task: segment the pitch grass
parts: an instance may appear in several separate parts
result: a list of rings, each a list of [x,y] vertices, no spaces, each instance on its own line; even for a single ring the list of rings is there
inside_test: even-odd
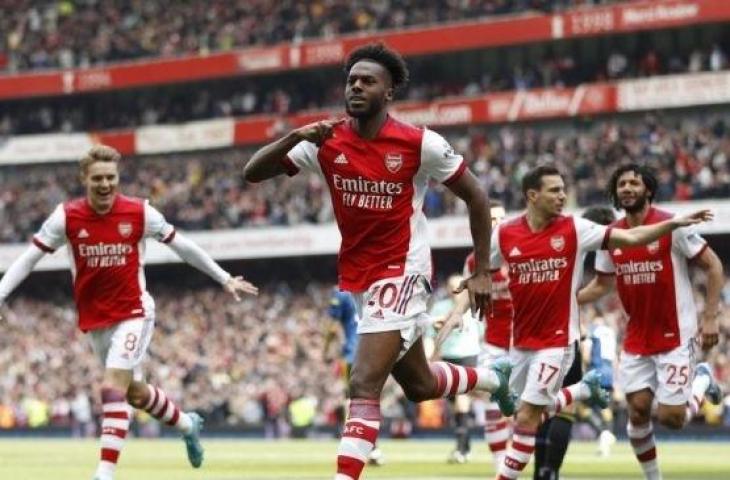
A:
[[[337,444],[329,440],[317,441],[205,440],[206,460],[201,470],[193,470],[188,466],[182,441],[133,439],[127,442],[117,472],[116,480],[215,480],[332,479],[334,461]],[[0,443],[0,480],[91,480],[98,453],[98,443],[89,440],[2,439]],[[493,469],[484,445],[476,442],[474,457],[470,463],[463,465],[450,465],[444,462],[453,444],[447,441],[386,441],[380,442],[388,463],[382,467],[366,467],[364,479],[464,480],[493,478]],[[660,459],[665,479],[706,480],[730,479],[730,443],[668,442],[660,445]],[[564,480],[613,479],[641,479],[639,468],[626,443],[618,443],[609,459],[595,456],[595,443],[576,443],[570,447],[563,473]],[[532,479],[531,465],[521,478]]]

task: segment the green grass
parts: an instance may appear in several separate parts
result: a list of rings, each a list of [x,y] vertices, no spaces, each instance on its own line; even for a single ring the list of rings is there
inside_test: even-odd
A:
[[[117,470],[116,480],[143,480],[332,479],[337,444],[333,441],[272,441],[206,440],[206,462],[200,470],[193,470],[188,465],[181,441],[131,439],[126,445]],[[98,453],[96,441],[17,439],[2,439],[0,443],[0,480],[91,480]],[[493,469],[484,444],[475,443],[475,458],[467,465],[449,465],[444,462],[453,443],[445,441],[386,441],[380,442],[388,463],[382,467],[367,467],[363,478],[381,479],[456,480],[493,478]],[[708,480],[730,479],[730,446],[726,443],[683,442],[661,444],[658,449],[665,479]],[[613,479],[641,479],[639,468],[626,443],[618,443],[611,457],[605,459],[595,456],[595,443],[575,443],[570,448],[563,471],[564,480]],[[531,478],[531,466],[521,479]]]

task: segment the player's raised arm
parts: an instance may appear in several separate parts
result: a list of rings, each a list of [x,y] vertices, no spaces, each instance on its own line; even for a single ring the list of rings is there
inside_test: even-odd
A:
[[[238,302],[241,298],[239,293],[258,295],[258,288],[246,281],[240,276],[233,276],[227,272],[206,252],[196,243],[177,232],[173,226],[169,224],[161,213],[145,202],[145,237],[151,237],[169,246],[180,258],[220,283]]]
[[[14,260],[0,281],[0,306],[4,303],[8,297],[32,271],[35,266],[46,253],[52,253],[66,242],[65,231],[65,216],[63,206],[59,205],[45,221],[38,232],[34,235],[32,243],[19,257]]]
[[[334,135],[334,128],[345,121],[345,119],[319,121],[293,130],[281,138],[264,146],[256,151],[244,167],[243,172],[244,178],[253,184],[291,171],[284,162],[288,153],[302,141],[308,141],[318,146]]]
[[[186,262],[209,276],[221,284],[227,291],[233,295],[236,301],[241,301],[240,293],[258,295],[258,288],[249,282],[245,281],[242,276],[233,276],[227,272],[207,253],[196,243],[182,235],[178,233],[169,241],[168,246]]]
[[[673,217],[665,221],[649,225],[638,226],[630,229],[611,229],[607,244],[607,249],[631,246],[646,245],[679,228],[692,225],[712,220],[714,216],[710,210],[704,209],[688,215]]]
[[[37,263],[46,253],[35,245],[31,245],[12,263],[0,281],[0,307],[4,304],[7,298],[24,279],[30,274]],[[0,315],[1,320],[3,315]]]

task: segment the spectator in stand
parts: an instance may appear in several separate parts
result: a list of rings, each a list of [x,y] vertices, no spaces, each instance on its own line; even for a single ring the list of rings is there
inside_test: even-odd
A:
[[[607,0],[509,1],[478,0],[467,2],[408,0],[385,0],[374,2],[363,0],[340,0],[303,2],[272,2],[268,0],[211,0],[207,2],[180,2],[173,0],[158,0],[154,2],[131,2],[119,0],[96,2],[5,0],[0,2],[0,32],[0,67],[12,72],[31,69],[87,67],[95,64],[157,56],[207,54],[214,51],[284,42],[300,42],[306,38],[329,37],[342,34],[466,20],[533,10],[548,12],[565,9],[575,5],[613,3]]]
[[[653,114],[622,118],[621,124],[611,119],[597,121],[589,128],[575,128],[573,123],[556,123],[540,126],[502,127],[470,127],[447,136],[458,151],[463,153],[472,170],[490,190],[490,197],[501,200],[509,211],[522,207],[522,198],[513,194],[528,167],[541,162],[554,163],[570,173],[567,181],[573,207],[603,202],[608,169],[626,159],[651,165],[658,171],[659,183],[656,201],[664,201],[730,197],[730,160],[728,156],[730,113],[708,114],[704,112],[682,111],[661,116]],[[171,154],[136,159],[125,165],[125,182],[131,195],[146,197],[173,223],[185,230],[205,230],[332,222],[332,214],[325,184],[317,176],[301,175],[288,180],[251,185],[229,174],[241,152],[232,149],[224,151]],[[69,163],[50,168],[46,165],[0,167],[0,242],[25,242],[40,225],[45,214],[66,197],[66,185],[76,185],[76,169]],[[464,214],[448,190],[433,184],[425,202],[426,214],[431,217]],[[77,196],[80,191],[71,187],[68,196]]]
[[[287,74],[263,78],[237,78],[204,83],[173,85],[89,96],[77,95],[56,97],[49,99],[26,99],[4,103],[0,121],[0,135],[11,135],[56,132],[64,133],[135,127],[157,124],[174,124],[188,121],[258,114],[284,115],[302,110],[340,107],[342,103],[338,83],[339,71],[325,68],[319,71],[293,77]],[[698,48],[690,54],[674,51],[659,51],[653,48],[629,54],[613,47],[607,55],[598,46],[590,61],[582,59],[576,40],[565,54],[548,51],[542,58],[515,64],[507,63],[486,77],[478,66],[463,67],[445,77],[440,56],[416,62],[418,80],[398,93],[398,100],[430,101],[448,96],[471,96],[505,90],[518,90],[542,87],[575,86],[582,83],[675,73],[724,70],[727,66],[726,53],[730,48],[726,42],[718,42],[709,49]],[[489,63],[467,55],[461,63],[481,62],[482,69]]]
[[[156,328],[166,341],[152,344],[148,365],[151,381],[164,387],[172,398],[190,398],[192,408],[208,417],[222,400],[230,406],[225,417],[218,420],[228,425],[261,425],[262,420],[259,399],[272,383],[277,383],[283,378],[291,378],[283,386],[284,410],[293,387],[298,384],[315,395],[321,405],[316,427],[334,427],[333,403],[326,400],[342,395],[337,375],[321,358],[324,342],[321,312],[327,308],[332,285],[314,283],[303,289],[267,285],[256,300],[245,298],[241,303],[226,303],[226,294],[214,288],[170,287],[160,284],[150,285],[155,293],[159,320]],[[62,286],[43,284],[43,297],[18,296],[11,302],[9,311],[4,311],[3,333],[0,342],[0,429],[27,426],[27,415],[20,406],[26,392],[32,392],[35,382],[47,385],[42,400],[49,403],[67,391],[90,398],[98,398],[97,384],[100,376],[93,353],[82,340],[82,334],[76,329],[74,309]],[[706,359],[714,367],[716,375],[726,391],[730,391],[730,370],[727,366],[727,353],[730,349],[730,321],[726,316],[721,327],[720,344]],[[626,321],[615,298],[608,297],[599,303],[600,308],[586,313],[602,311],[604,316],[618,319],[619,333],[623,332]],[[698,271],[692,282],[697,292],[703,290],[706,278]],[[723,303],[726,309],[730,304],[730,280],[726,283]],[[393,398],[384,395],[385,404],[398,404],[397,388],[392,392]],[[101,406],[97,402],[91,408],[97,416]],[[390,407],[384,406],[384,416],[389,417]],[[724,410],[725,418],[730,418],[730,410]],[[288,427],[285,414],[281,426]],[[593,318],[589,316],[584,320],[590,324]],[[55,329],[46,328],[52,321]]]

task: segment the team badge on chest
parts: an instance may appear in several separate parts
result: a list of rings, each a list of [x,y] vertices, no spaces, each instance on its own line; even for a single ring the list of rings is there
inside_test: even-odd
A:
[[[118,225],[118,230],[119,234],[126,238],[130,236],[132,233],[133,228],[130,222],[120,222]]]
[[[385,156],[384,162],[387,169],[390,173],[395,173],[401,169],[403,162],[402,154],[398,153],[387,153]]]
[[[550,238],[550,245],[555,251],[560,252],[564,249],[565,245],[565,240],[564,236],[560,235],[557,235]]]
[[[659,248],[659,240],[652,242],[647,245],[647,249],[650,254],[654,254],[658,252]]]

